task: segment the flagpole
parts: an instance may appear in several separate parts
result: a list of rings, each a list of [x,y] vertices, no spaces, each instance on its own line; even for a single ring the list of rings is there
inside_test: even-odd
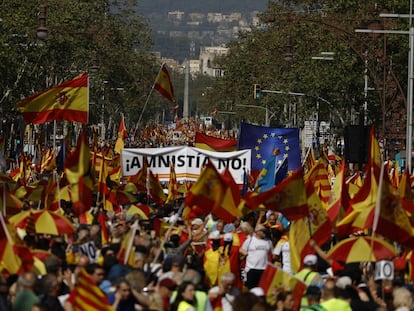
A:
[[[140,123],[142,119],[144,112],[149,101],[150,97],[152,93],[156,82],[158,77],[159,76],[162,69],[165,63],[161,64],[161,65],[157,75],[155,79],[148,95],[145,103],[140,115],[137,123],[135,127],[135,134],[138,129]]]
[[[135,235],[139,225],[138,222],[138,220],[135,220],[135,221],[131,228],[132,230],[130,238],[128,242],[127,248],[125,254],[124,260],[124,264],[127,264],[130,253],[132,249],[133,244]]]

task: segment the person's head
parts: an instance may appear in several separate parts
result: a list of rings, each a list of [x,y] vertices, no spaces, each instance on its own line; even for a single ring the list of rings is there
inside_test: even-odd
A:
[[[195,300],[195,287],[193,283],[189,281],[184,281],[178,286],[177,291],[177,300],[180,301],[184,300],[190,303],[190,304],[194,304]]]
[[[224,273],[221,277],[221,285],[225,292],[231,292],[232,288],[233,289],[235,282],[235,275],[231,272],[226,272],[228,273]]]
[[[192,227],[192,230],[198,230],[203,224],[204,223],[202,219],[200,218],[197,218],[193,219],[191,223]]]
[[[232,307],[233,305],[233,310],[242,311],[251,311],[254,305],[259,302],[262,301],[259,297],[254,294],[250,292],[244,292],[239,295],[236,296],[233,302]]]
[[[173,245],[173,247],[178,247],[179,245],[180,240],[180,236],[177,234],[172,234],[170,237],[170,241]]]
[[[282,291],[278,293],[276,297],[276,306],[281,309],[284,310],[293,310],[294,305],[294,301],[295,302],[291,291]]]
[[[222,233],[224,229],[225,223],[223,220],[219,219],[216,224],[216,230],[221,233]]]
[[[275,225],[277,221],[277,217],[275,213],[270,213],[268,217],[267,216],[267,220],[270,226],[271,226]]]
[[[240,217],[236,217],[233,221],[233,224],[236,229],[240,227],[241,223],[241,219]]]
[[[124,278],[121,278],[117,280],[115,284],[116,289],[116,293],[117,292],[120,294],[121,300],[127,300],[128,298],[131,294],[131,287],[129,282]]]
[[[313,254],[309,254],[305,256],[303,260],[303,265],[306,269],[307,268],[311,269],[315,271],[317,270],[317,266],[318,260],[317,256]]]
[[[201,284],[202,280],[201,274],[196,270],[194,269],[186,269],[186,270],[183,274],[182,279],[184,283],[184,281],[191,282],[197,287]]]
[[[321,297],[324,300],[328,300],[335,297],[335,292],[336,284],[334,279],[329,278],[329,279],[326,280],[323,286]]]
[[[171,297],[173,291],[176,290],[177,286],[176,282],[172,279],[167,277],[160,280],[159,281],[157,285],[158,285],[158,291],[161,297],[164,298]]]
[[[19,286],[22,288],[29,289],[33,289],[35,285],[36,281],[36,277],[34,273],[32,272],[26,272],[19,276],[19,277],[17,281],[17,286]]]
[[[314,305],[319,304],[321,297],[321,289],[317,286],[313,285],[309,285],[305,293],[306,298],[307,298],[309,306],[310,305]]]
[[[246,222],[242,222],[240,226],[240,230],[247,235],[253,234],[254,230],[252,226],[249,222],[245,221]]]
[[[411,310],[414,306],[413,299],[413,297],[411,293],[407,288],[403,287],[400,287],[393,290],[393,304],[395,308],[404,307],[406,307]]]
[[[260,224],[255,227],[255,233],[257,238],[261,239],[265,239],[266,237],[266,232],[267,230],[265,226]]]
[[[56,296],[56,298],[59,294],[60,286],[60,284],[56,275],[54,274],[49,274],[51,273],[44,275],[41,281],[42,289],[45,294],[47,294],[51,296]]]
[[[104,267],[96,263],[93,263],[86,266],[86,270],[91,277],[94,282],[99,286],[100,283],[104,280],[105,276],[105,272]]]

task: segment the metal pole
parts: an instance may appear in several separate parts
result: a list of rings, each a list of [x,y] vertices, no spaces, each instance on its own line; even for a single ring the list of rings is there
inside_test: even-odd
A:
[[[413,119],[412,115],[413,111],[413,68],[412,68],[414,60],[414,28],[411,24],[409,31],[409,47],[408,70],[408,77],[407,100],[407,139],[406,137],[407,142],[406,151],[407,167],[411,175],[412,165],[412,125]],[[411,16],[411,9],[410,14]]]
[[[266,104],[265,111],[265,126],[269,127],[267,126],[269,126],[269,110]]]

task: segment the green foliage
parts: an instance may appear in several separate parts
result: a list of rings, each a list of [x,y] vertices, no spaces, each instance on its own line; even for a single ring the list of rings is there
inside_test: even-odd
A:
[[[22,98],[43,90],[50,86],[73,78],[80,73],[85,71],[90,73],[90,123],[95,123],[99,121],[102,111],[101,107],[105,107],[105,115],[113,115],[114,119],[119,120],[121,112],[127,112],[130,118],[129,122],[136,122],[144,102],[136,100],[146,95],[151,88],[157,68],[154,59],[149,52],[151,45],[150,30],[142,17],[133,8],[137,3],[130,3],[133,7],[129,7],[124,3],[118,7],[110,1],[48,0],[46,10],[46,26],[48,30],[48,38],[44,42],[36,38],[36,31],[39,25],[38,14],[41,1],[5,0],[0,3],[0,45],[0,70],[2,78],[0,86],[2,113],[8,116],[18,116],[15,110],[16,103]]]
[[[229,43],[230,52],[225,60],[226,74],[219,86],[225,91],[219,97],[225,98],[223,105],[227,102],[246,105],[258,105],[251,95],[254,83],[260,84],[263,90],[282,91],[286,94],[264,93],[258,104],[269,108],[272,115],[272,125],[303,127],[304,121],[309,119],[318,111],[320,120],[332,120],[334,128],[343,128],[341,117],[347,125],[358,123],[365,100],[368,102],[368,120],[386,132],[385,120],[390,117],[387,107],[395,100],[392,96],[404,96],[407,76],[407,50],[408,36],[387,36],[385,41],[382,35],[357,34],[354,29],[371,27],[375,24],[386,29],[400,29],[407,30],[407,21],[384,21],[379,18],[379,12],[408,12],[407,4],[402,1],[386,1],[380,4],[376,1],[331,1],[322,4],[311,1],[271,1],[266,11],[259,15],[261,22],[251,33],[240,33],[237,40]],[[238,116],[251,122],[264,123],[264,109],[255,109],[237,108]],[[365,59],[367,62],[369,87],[376,90],[368,92],[365,99],[364,83]],[[334,52],[333,60],[315,60],[313,56],[322,56],[320,52]],[[392,95],[391,91],[385,93],[384,88],[398,88],[402,88],[398,95]],[[306,93],[306,97],[287,95],[286,92]],[[392,71],[399,83],[388,80]]]

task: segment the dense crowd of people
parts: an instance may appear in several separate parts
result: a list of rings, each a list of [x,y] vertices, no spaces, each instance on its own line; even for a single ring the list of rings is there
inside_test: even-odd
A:
[[[105,213],[105,222],[98,218],[105,212],[100,206],[90,208],[88,220],[81,219],[74,214],[71,204],[62,202],[62,209],[74,224],[76,231],[73,235],[54,235],[37,234],[31,230],[24,233],[24,242],[30,249],[47,251],[43,261],[45,272],[35,266],[18,274],[9,274],[5,269],[0,277],[0,311],[79,310],[73,294],[79,286],[80,275],[85,272],[89,275],[91,282],[88,286],[97,286],[113,310],[121,311],[138,310],[167,311],[221,310],[225,311],[270,310],[282,311],[299,310],[353,311],[372,310],[414,310],[414,290],[407,276],[407,262],[396,259],[394,263],[394,276],[392,280],[376,280],[368,263],[350,263],[338,262],[325,255],[335,237],[331,237],[328,243],[320,248],[312,239],[310,243],[313,250],[304,256],[299,272],[292,269],[289,238],[290,222],[281,212],[259,210],[227,222],[210,214],[204,217],[183,220],[180,213],[183,197],[171,203],[160,206],[154,205],[147,219],[137,214],[130,213],[130,205],[120,206],[114,211]],[[187,120],[168,130],[160,126],[149,126],[144,129],[140,141],[128,141],[134,147],[158,147],[177,144],[193,144],[194,134],[203,126],[192,120]],[[279,280],[269,288],[262,283],[270,262],[285,274],[305,283],[304,291],[298,293],[293,283]],[[210,130],[203,128],[204,133],[221,138],[235,138],[235,133],[230,131]],[[91,294],[87,290],[82,297],[85,310],[92,310],[95,302],[88,300]],[[91,246],[93,253],[82,248],[86,244]],[[182,136],[174,138],[173,131],[180,131]],[[148,201],[144,194],[139,200]]]
[[[394,281],[374,281],[372,274],[363,273],[363,266],[359,264],[337,265],[333,273],[327,274],[327,268],[335,266],[322,249],[314,243],[315,252],[303,257],[303,268],[295,274],[289,267],[290,260],[286,233],[289,229],[289,222],[282,214],[275,212],[261,212],[236,219],[230,224],[209,215],[204,219],[198,218],[183,222],[177,214],[177,209],[173,207],[168,211],[164,210],[158,215],[152,215],[151,221],[141,220],[136,216],[126,215],[126,211],[113,216],[108,222],[110,230],[109,243],[102,245],[101,229],[97,222],[78,225],[74,237],[40,235],[29,233],[25,236],[26,243],[35,249],[41,249],[51,252],[44,261],[46,274],[38,274],[34,271],[27,271],[19,275],[2,275],[0,279],[0,310],[76,310],[71,303],[70,294],[77,285],[77,277],[82,269],[86,270],[93,281],[105,295],[115,310],[171,310],[175,311],[206,310],[297,310],[298,304],[302,310],[413,310],[412,288],[404,278],[404,265],[396,266]],[[289,284],[280,284],[266,293],[260,285],[260,280],[269,262],[306,283],[307,289],[299,299]],[[129,239],[128,234],[138,222],[132,241],[132,260],[120,257],[125,239]],[[81,252],[79,246],[90,241],[94,243],[98,253],[96,260]],[[172,229],[156,229],[158,220],[165,220]]]

